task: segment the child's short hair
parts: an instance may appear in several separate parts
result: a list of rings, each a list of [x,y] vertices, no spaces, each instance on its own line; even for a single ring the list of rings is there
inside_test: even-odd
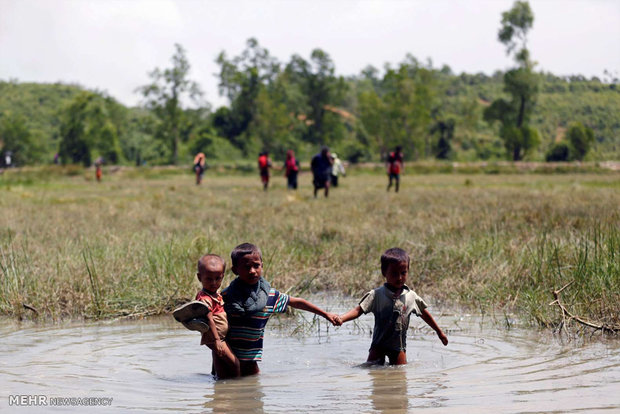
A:
[[[218,255],[214,254],[205,254],[205,255],[201,257],[198,261],[197,266],[197,270],[198,274],[203,274],[207,271],[206,267],[206,263],[210,260],[208,259],[214,259],[219,260],[222,264],[223,269],[224,273],[226,269],[226,264],[223,258]]]
[[[262,254],[260,250],[257,246],[250,243],[242,243],[234,248],[231,253],[232,267],[236,266],[241,258],[247,255],[258,254],[262,262]]]
[[[410,263],[410,258],[406,251],[400,248],[395,247],[386,250],[381,257],[381,271],[384,276],[390,264],[397,264],[403,262],[407,262],[408,267]]]

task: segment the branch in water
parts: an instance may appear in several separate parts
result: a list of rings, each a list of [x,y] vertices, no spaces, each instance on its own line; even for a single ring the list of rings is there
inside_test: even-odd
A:
[[[596,330],[602,330],[603,332],[616,334],[620,332],[620,328],[619,326],[604,324],[606,323],[596,323],[588,321],[578,316],[571,314],[560,300],[560,293],[574,282],[573,280],[558,290],[553,291],[553,293],[555,300],[548,305],[557,305],[561,309],[563,321],[561,326],[566,326],[565,319],[574,320],[579,323],[586,326],[593,328]]]

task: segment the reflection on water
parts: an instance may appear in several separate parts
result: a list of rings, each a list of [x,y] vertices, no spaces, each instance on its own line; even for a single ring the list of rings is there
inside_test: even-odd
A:
[[[212,389],[205,396],[207,401],[204,405],[206,412],[219,413],[241,412],[246,413],[265,413],[263,400],[265,397],[260,382],[260,376],[252,376],[239,379],[216,381]]]
[[[550,335],[522,329],[507,331],[483,325],[478,318],[438,317],[440,325],[450,331],[450,345],[444,348],[435,335],[425,330],[410,332],[407,352],[409,364],[401,367],[359,367],[367,355],[372,317],[361,317],[359,326],[353,324],[335,329],[322,324],[300,335],[293,320],[284,318],[270,322],[265,336],[265,353],[260,376],[215,382],[211,376],[211,352],[199,344],[199,335],[183,328],[169,316],[140,321],[44,326],[6,321],[0,323],[0,412],[46,412],[45,406],[32,410],[9,406],[9,395],[44,395],[48,397],[112,397],[112,406],[96,409],[104,413],[129,412],[263,413],[286,412],[391,413],[423,412],[427,413],[578,412],[620,410],[620,341],[604,340],[565,343]],[[55,407],[68,412],[91,412],[83,407]],[[411,325],[424,326],[417,318]]]
[[[408,393],[406,371],[401,365],[397,367],[373,367],[369,368],[369,372],[372,386],[370,396],[373,408],[380,413],[391,413],[396,414],[403,413],[407,413],[408,405]]]

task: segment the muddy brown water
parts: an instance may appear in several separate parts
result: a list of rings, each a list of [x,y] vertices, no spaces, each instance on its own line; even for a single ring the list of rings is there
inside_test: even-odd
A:
[[[5,320],[0,323],[0,412],[88,412],[105,413],[128,412],[254,413],[295,412],[388,413],[424,412],[433,413],[529,413],[620,412],[620,341],[605,339],[567,341],[556,335],[523,328],[504,329],[477,316],[462,315],[437,317],[438,321],[449,333],[449,347],[443,347],[435,335],[427,330],[420,319],[413,317],[408,338],[408,365],[397,367],[359,367],[366,357],[371,335],[372,315],[363,316],[357,324],[348,324],[339,328],[327,327],[324,321],[313,325],[311,316],[275,318],[268,324],[265,339],[265,352],[260,375],[241,379],[215,381],[210,374],[211,356],[206,347],[200,347],[198,334],[185,329],[168,316],[136,321],[118,321],[42,326]],[[83,404],[86,398],[112,398],[108,406],[88,406],[78,405],[78,397]],[[42,396],[38,406],[31,396]]]

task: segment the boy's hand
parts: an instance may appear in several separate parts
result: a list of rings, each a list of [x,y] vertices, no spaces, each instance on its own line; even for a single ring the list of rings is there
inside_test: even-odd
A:
[[[331,313],[327,313],[327,315],[326,319],[332,323],[334,327],[335,326],[341,326],[342,324],[342,322],[339,316],[339,315]]]
[[[223,341],[220,339],[219,339],[215,341],[216,349],[216,354],[220,357],[222,357],[224,354],[224,348]]]
[[[447,346],[448,342],[448,339],[446,335],[441,331],[437,332],[437,334],[444,346]]]

